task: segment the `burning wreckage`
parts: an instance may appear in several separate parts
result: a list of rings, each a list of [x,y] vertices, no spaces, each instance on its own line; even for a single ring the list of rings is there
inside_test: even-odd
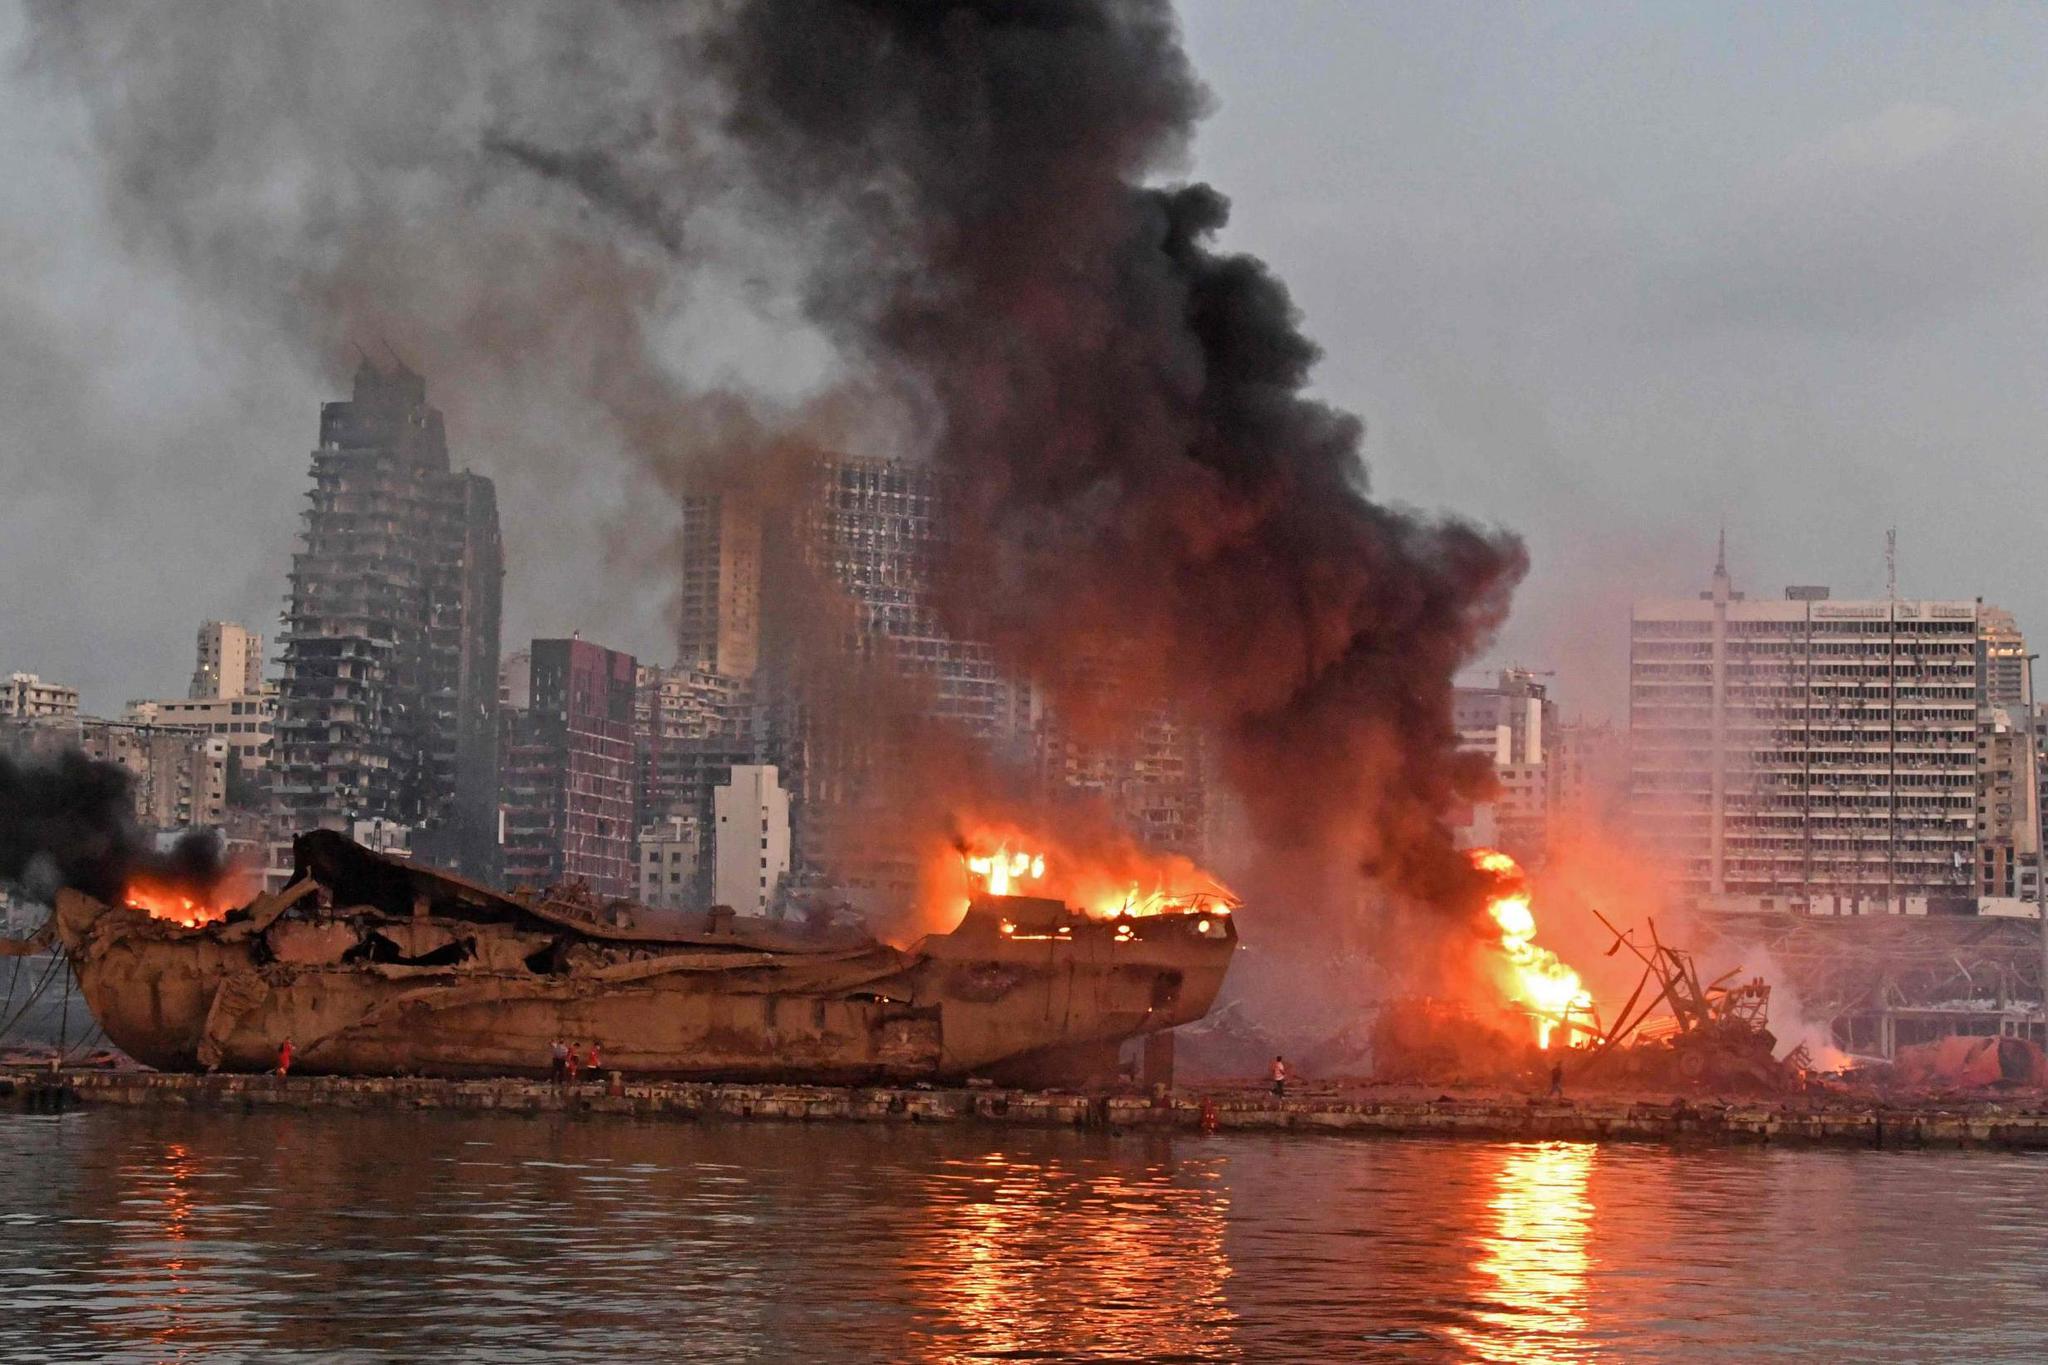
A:
[[[1770,984],[1736,969],[1704,981],[1691,953],[1661,939],[1654,919],[1647,919],[1641,935],[1591,911],[1613,938],[1609,956],[1626,948],[1643,966],[1638,982],[1611,1021],[1605,1021],[1577,972],[1537,943],[1531,888],[1521,868],[1505,854],[1483,849],[1472,852],[1474,864],[1498,880],[1486,909],[1495,935],[1484,951],[1506,1007],[1493,1013],[1438,999],[1398,1000],[1381,1007],[1364,1048],[1378,1079],[1405,1082],[1527,1083],[1558,1065],[1575,1087],[1679,1089],[1773,1093],[1798,1087],[1814,1065],[1803,1044],[1781,1059],[1773,1056],[1778,1041],[1769,1026]]]
[[[108,1038],[134,1058],[158,1069],[256,1071],[273,1066],[281,1040],[294,1040],[296,1069],[322,1074],[545,1075],[554,1038],[595,1039],[616,1069],[651,1077],[851,1083],[985,1076],[1013,1084],[1056,1084],[1107,1070],[1121,1041],[1199,1019],[1215,1000],[1237,942],[1230,900],[1219,894],[1161,897],[1101,918],[1053,898],[1006,894],[1007,880],[984,878],[957,926],[898,950],[862,932],[739,918],[721,907],[693,915],[596,900],[574,889],[515,896],[374,852],[324,830],[299,836],[290,884],[216,917],[203,907],[108,903],[72,889],[59,892],[52,928]]]

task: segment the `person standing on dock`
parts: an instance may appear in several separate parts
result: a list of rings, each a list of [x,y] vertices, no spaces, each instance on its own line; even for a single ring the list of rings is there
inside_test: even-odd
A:
[[[1562,1087],[1563,1071],[1561,1059],[1554,1063],[1551,1070],[1549,1096],[1550,1098],[1561,1099],[1563,1095]]]
[[[1291,1074],[1283,1056],[1276,1055],[1270,1069],[1270,1077],[1272,1084],[1272,1093],[1275,1098],[1284,1098],[1285,1086]]]
[[[551,1062],[551,1083],[557,1086],[562,1085],[565,1081],[567,1073],[568,1047],[560,1037],[552,1041],[550,1050]]]
[[[291,1038],[287,1037],[281,1043],[278,1053],[276,1073],[280,1078],[285,1077],[289,1072],[293,1057],[294,1049]]]
[[[579,1062],[577,1052],[572,1040],[567,1043],[565,1060],[566,1076],[567,1083],[574,1085],[578,1077]]]
[[[585,1058],[585,1069],[589,1078],[594,1081],[601,1079],[601,1059],[599,1045],[593,1041],[587,1050]]]

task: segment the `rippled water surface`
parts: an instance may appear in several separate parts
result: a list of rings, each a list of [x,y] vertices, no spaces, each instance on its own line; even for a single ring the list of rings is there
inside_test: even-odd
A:
[[[2048,1163],[2007,1155],[1743,1151],[1262,1136],[1170,1137],[857,1126],[655,1125],[432,1115],[229,1115],[101,1110],[61,1117],[0,1116],[0,1346],[10,1359],[912,1359],[1608,1359],[2037,1360],[2048,1354]]]

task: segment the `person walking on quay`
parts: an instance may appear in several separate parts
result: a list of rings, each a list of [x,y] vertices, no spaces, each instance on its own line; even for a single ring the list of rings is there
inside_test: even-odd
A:
[[[557,1086],[564,1084],[567,1074],[568,1049],[565,1041],[558,1037],[551,1044],[550,1052],[551,1060],[551,1083]]]
[[[1276,1055],[1270,1069],[1270,1077],[1272,1084],[1272,1093],[1275,1098],[1284,1098],[1285,1086],[1290,1076],[1290,1072],[1283,1056]]]
[[[565,1062],[567,1083],[574,1084],[578,1079],[579,1060],[573,1041],[567,1043]]]
[[[287,1037],[282,1042],[279,1049],[276,1071],[276,1075],[282,1078],[288,1074],[293,1059],[294,1049],[291,1038]]]
[[[1549,1098],[1559,1099],[1563,1097],[1562,1085],[1563,1077],[1562,1059],[1553,1063],[1550,1075],[1550,1086],[1548,1094]]]

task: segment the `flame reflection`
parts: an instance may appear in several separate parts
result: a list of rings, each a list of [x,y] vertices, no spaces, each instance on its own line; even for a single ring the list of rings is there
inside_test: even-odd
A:
[[[977,1167],[963,1168],[975,1196],[957,1203],[934,1203],[934,1238],[925,1263],[934,1269],[928,1301],[944,1312],[939,1341],[974,1358],[1041,1357],[1072,1351],[1122,1358],[1206,1358],[1229,1349],[1233,1321],[1223,1293],[1231,1270],[1223,1247],[1228,1204],[1217,1170],[1197,1163],[1178,1163],[1178,1177],[1159,1167],[1137,1174],[1084,1170],[1056,1160],[1038,1161],[993,1154]]]
[[[135,1207],[140,1237],[109,1251],[104,1278],[124,1296],[132,1312],[131,1326],[154,1345],[159,1360],[184,1353],[207,1306],[199,1301],[203,1277],[197,1274],[189,1253],[197,1204],[196,1181],[204,1177],[200,1158],[183,1142],[168,1142],[152,1160],[121,1169],[125,1197],[119,1202]]]
[[[1551,1142],[1503,1147],[1489,1207],[1495,1218],[1490,1235],[1483,1237],[1474,1270],[1491,1279],[1491,1292],[1473,1312],[1478,1324],[1454,1333],[1475,1358],[1492,1361],[1553,1362],[1582,1359],[1592,1206],[1588,1187],[1597,1149],[1594,1144]]]

